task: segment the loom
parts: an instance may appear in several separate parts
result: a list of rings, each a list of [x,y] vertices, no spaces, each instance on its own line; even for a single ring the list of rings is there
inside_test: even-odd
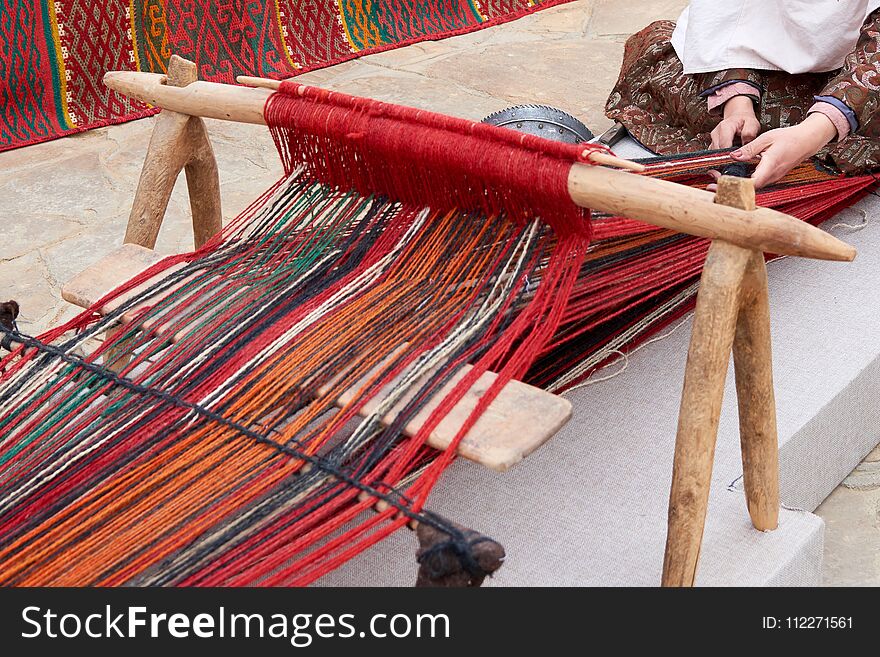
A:
[[[503,549],[487,537],[427,511],[428,493],[456,454],[503,472],[540,446],[569,418],[570,404],[555,394],[579,383],[605,362],[697,303],[676,447],[663,584],[691,585],[697,568],[723,383],[731,350],[736,367],[748,509],[757,529],[774,529],[779,508],[765,253],[846,261],[854,249],[799,219],[818,222],[870,189],[872,177],[840,178],[807,165],[756,198],[747,180],[723,177],[716,195],[687,185],[730,159],[718,152],[635,164],[620,161],[604,147],[560,144],[495,127],[298,85],[251,79],[240,87],[195,81],[195,66],[174,57],[168,76],[115,72],[104,78],[109,87],[163,109],[151,139],[124,246],[64,286],[64,298],[85,308],[83,314],[37,338],[23,335],[10,322],[0,328],[12,352],[0,361],[0,582],[6,585],[303,585],[311,582],[403,526],[417,529],[420,585],[477,585],[502,564]],[[270,125],[287,175],[222,230],[217,169],[201,116]],[[197,249],[161,259],[152,250],[175,179],[186,169]]]

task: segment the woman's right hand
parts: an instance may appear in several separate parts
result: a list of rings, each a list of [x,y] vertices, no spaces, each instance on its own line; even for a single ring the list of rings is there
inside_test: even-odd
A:
[[[718,149],[732,148],[735,138],[739,137],[740,145],[744,145],[754,140],[761,130],[761,125],[755,114],[753,100],[748,96],[736,96],[724,103],[724,118],[711,133],[711,149]]]

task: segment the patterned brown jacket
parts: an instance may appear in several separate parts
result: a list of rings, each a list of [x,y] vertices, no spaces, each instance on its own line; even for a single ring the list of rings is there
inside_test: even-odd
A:
[[[764,130],[794,125],[803,120],[818,96],[835,99],[851,112],[851,134],[840,142],[830,144],[818,154],[849,174],[880,167],[880,9],[870,14],[862,28],[856,47],[846,58],[841,69],[827,73],[789,74],[778,71],[732,69],[711,73],[686,75],[670,41],[674,23],[659,20],[628,39],[620,76],[606,104],[606,116],[625,124],[632,134],[650,149],[663,154],[687,152],[709,147],[711,140],[709,135],[719,118],[710,114],[704,97],[713,90],[733,81],[746,81],[760,88],[759,118]]]

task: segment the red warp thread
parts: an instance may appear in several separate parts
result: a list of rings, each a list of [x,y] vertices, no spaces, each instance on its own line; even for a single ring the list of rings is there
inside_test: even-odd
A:
[[[528,221],[538,216],[562,236],[573,234],[590,236],[589,211],[575,206],[568,192],[568,178],[573,163],[589,163],[589,155],[595,152],[610,152],[605,146],[590,144],[565,144],[495,126],[284,81],[267,102],[265,113],[287,174],[302,166],[315,179],[341,189],[353,189],[364,195],[383,195],[409,205],[442,210],[475,210],[491,215],[505,214],[517,221]]]

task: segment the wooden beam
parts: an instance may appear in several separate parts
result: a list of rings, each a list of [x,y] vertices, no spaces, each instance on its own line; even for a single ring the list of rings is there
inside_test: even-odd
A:
[[[747,211],[738,208],[714,204],[714,194],[674,183],[597,166],[574,164],[568,180],[569,193],[576,204],[709,239],[721,239],[747,248],[785,255],[793,255],[820,259],[850,261],[856,256],[854,248],[817,228],[782,213],[766,208]],[[250,123],[265,123],[263,108],[273,90],[202,82],[195,82],[182,89],[166,86],[163,75],[116,71],[105,74],[104,83],[116,91],[154,105],[185,114]]]
[[[505,471],[526,457],[552,437],[571,417],[572,407],[568,400],[515,380],[505,385],[499,394],[477,421],[458,446],[458,452],[461,456],[497,471]],[[76,305],[88,308],[121,284],[142,273],[162,259],[155,251],[127,243],[85,270],[62,288],[62,298]],[[462,424],[497,377],[495,373],[485,372],[428,437],[427,444],[441,451],[448,448]],[[468,364],[440,390],[404,428],[403,433],[411,437],[418,432],[431,413],[470,368]],[[101,308],[102,313],[111,312],[167,275],[167,270]],[[367,379],[363,379],[342,394],[335,402],[340,408],[351,402]],[[381,418],[386,427],[392,423],[410,395]],[[368,416],[376,410],[378,400],[370,400],[360,411],[361,416]],[[172,341],[180,338],[182,331],[173,332]],[[127,315],[128,321],[137,316],[136,309]],[[163,327],[152,327],[161,334]],[[325,394],[327,390],[318,390],[319,394]],[[385,390],[394,386],[393,381]]]
[[[770,253],[839,261],[852,261],[856,254],[854,248],[822,230],[786,214],[767,208],[758,208],[748,211],[739,208],[714,203],[715,195],[711,192],[648,177],[633,175],[594,166],[574,164],[569,179],[569,191],[576,204],[700,237],[721,240],[749,249]]]
[[[118,92],[154,106],[192,116],[255,124],[266,124],[263,112],[265,102],[273,94],[271,90],[197,81],[183,88],[168,87],[165,82],[166,76],[161,74],[124,71],[112,71],[105,74],[103,80],[105,85]]]

